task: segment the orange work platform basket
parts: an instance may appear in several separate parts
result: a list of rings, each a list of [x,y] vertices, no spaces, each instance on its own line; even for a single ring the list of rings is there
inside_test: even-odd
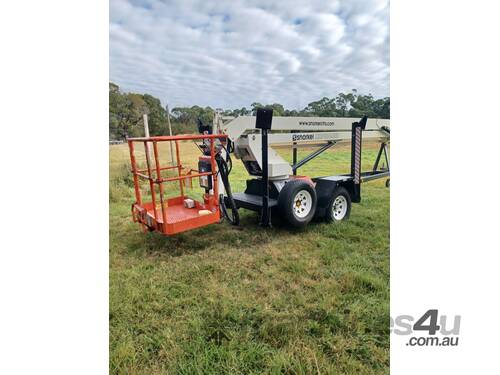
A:
[[[227,135],[220,135],[204,134],[202,135],[187,135],[132,138],[127,139],[130,154],[136,202],[132,205],[132,215],[134,222],[140,223],[145,230],[161,232],[166,235],[171,235],[215,223],[219,222],[221,217],[217,176],[217,166],[215,157],[217,152],[217,142],[226,142]],[[202,141],[205,148],[205,156],[199,157],[209,165],[209,171],[205,172],[194,169],[188,169],[183,166],[180,157],[180,145],[181,141]],[[211,189],[206,189],[201,202],[187,196],[184,189],[189,185],[192,189],[193,178],[204,177],[211,180]],[[163,142],[169,142],[171,148],[175,144],[176,161],[167,166],[161,166],[158,146]],[[135,145],[143,143],[146,167],[141,170],[138,166]],[[166,190],[164,183],[176,182],[178,180],[180,195],[173,197],[167,197],[173,189]],[[149,182],[147,189],[147,201],[143,202],[143,189],[141,189],[141,181]]]

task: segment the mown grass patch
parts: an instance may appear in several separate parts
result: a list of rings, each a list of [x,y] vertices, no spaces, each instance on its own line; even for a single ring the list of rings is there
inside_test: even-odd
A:
[[[388,373],[389,359],[389,194],[382,180],[363,185],[363,201],[353,206],[350,221],[337,225],[313,222],[304,230],[294,231],[278,223],[271,229],[260,229],[255,213],[241,210],[242,220],[241,227],[233,227],[226,223],[214,225],[168,238],[156,233],[144,233],[130,219],[130,206],[134,199],[133,189],[128,171],[128,151],[126,145],[110,146],[110,372],[118,374],[345,374]],[[316,160],[306,165],[300,173],[315,176],[346,172],[350,161],[349,149],[327,151]],[[235,160],[231,179],[234,192],[243,190],[247,174],[240,162]],[[363,160],[366,166],[375,158],[376,150],[368,149]],[[185,155],[195,167],[196,149],[191,147]],[[166,162],[168,149],[161,150]],[[299,158],[308,152],[301,151]]]

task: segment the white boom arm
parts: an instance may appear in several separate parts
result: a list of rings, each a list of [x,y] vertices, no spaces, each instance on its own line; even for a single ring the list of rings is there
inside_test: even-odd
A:
[[[287,144],[308,145],[330,142],[336,143],[350,141],[352,134],[352,123],[359,121],[359,118],[313,117],[277,117],[272,118],[272,127],[268,141],[269,145]],[[252,174],[252,164],[255,163],[262,168],[261,154],[261,138],[259,130],[255,128],[255,116],[223,117],[216,113],[214,119],[214,127],[220,133],[227,134],[234,143],[235,147],[235,156],[243,161],[248,171]],[[389,143],[390,134],[383,128],[389,128],[391,121],[384,119],[368,119],[363,135],[363,139],[378,142]],[[276,151],[269,147],[268,156],[269,179],[287,179],[292,173],[292,169],[289,163],[280,156]]]

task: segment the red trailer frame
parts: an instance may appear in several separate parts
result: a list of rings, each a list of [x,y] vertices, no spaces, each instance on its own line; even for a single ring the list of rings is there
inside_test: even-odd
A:
[[[228,135],[220,135],[204,134],[202,135],[186,135],[131,138],[127,139],[130,155],[136,201],[132,206],[132,215],[134,222],[138,222],[143,226],[144,230],[157,231],[166,235],[170,235],[219,222],[221,215],[219,205],[219,195],[217,177],[217,166],[215,158],[216,154],[215,139],[226,139]],[[184,168],[180,159],[179,142],[188,140],[209,140],[211,171],[201,173],[196,170],[190,170],[187,174],[182,174]],[[203,202],[195,201],[195,208],[188,208],[184,206],[184,201],[187,197],[184,190],[187,180],[192,184],[192,179],[200,176],[212,176],[212,192],[203,194]],[[175,142],[176,156],[176,165],[162,167],[160,163],[158,146],[159,142]],[[179,181],[180,195],[166,200],[165,196],[163,182]],[[135,143],[143,143],[144,147],[147,169],[138,169],[135,154]],[[143,202],[140,186],[140,179],[148,180],[151,196],[151,202]],[[177,169],[177,176],[165,178],[161,178],[161,171]],[[156,184],[158,185],[159,195],[159,208],[157,204]],[[153,145],[154,165],[150,153],[150,145]]]

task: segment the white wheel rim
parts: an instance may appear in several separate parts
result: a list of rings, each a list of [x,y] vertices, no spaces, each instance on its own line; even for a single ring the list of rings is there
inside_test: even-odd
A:
[[[342,195],[338,195],[335,199],[332,206],[332,211],[333,217],[337,220],[342,220],[345,216],[347,212],[347,199]]]
[[[292,209],[296,217],[301,218],[305,218],[310,212],[312,208],[312,198],[309,192],[305,190],[302,190],[297,193],[292,201]]]

